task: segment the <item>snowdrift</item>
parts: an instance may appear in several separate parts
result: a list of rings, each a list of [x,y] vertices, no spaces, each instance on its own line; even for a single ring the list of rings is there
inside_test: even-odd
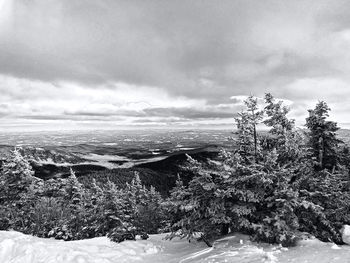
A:
[[[212,263],[231,262],[248,263],[268,262],[272,263],[283,262],[325,263],[350,262],[350,246],[339,246],[329,243],[324,243],[316,239],[303,241],[296,247],[287,249],[279,246],[250,242],[248,236],[237,234],[216,241],[213,248],[208,248],[205,244],[197,242],[189,243],[185,240],[175,239],[171,241],[164,240],[165,234],[151,236],[149,240],[126,241],[120,244],[114,243],[103,237],[86,240],[65,242],[57,240],[39,238],[12,231],[0,231],[0,263],[121,263],[125,262],[130,263],[136,262],[149,263],[198,263],[205,262]]]
[[[34,237],[16,232],[10,232],[0,231],[0,262],[3,263],[61,263],[90,263],[131,262],[136,262],[141,260],[143,256],[158,253],[159,249],[150,242],[146,241],[127,241],[119,244],[111,242],[108,238],[104,237],[78,241],[70,241],[68,242],[50,239],[45,239]]]

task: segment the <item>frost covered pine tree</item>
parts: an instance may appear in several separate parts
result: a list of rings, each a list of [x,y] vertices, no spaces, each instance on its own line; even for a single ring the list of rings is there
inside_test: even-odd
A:
[[[263,122],[266,126],[270,128],[269,133],[265,137],[264,147],[268,150],[275,149],[278,156],[277,161],[282,164],[293,162],[300,158],[304,156],[303,151],[301,151],[301,145],[305,140],[303,134],[295,129],[295,119],[289,119],[287,116],[290,110],[288,107],[283,105],[283,101],[276,101],[274,97],[268,92],[265,96],[265,101],[266,105],[264,108],[265,113],[267,117]]]
[[[337,151],[338,145],[343,142],[336,137],[336,133],[339,129],[336,122],[330,121],[326,119],[329,117],[329,111],[331,110],[328,106],[326,102],[320,101],[314,108],[309,110],[309,115],[306,119],[306,126],[309,131],[309,139],[308,144],[311,150],[311,155],[316,161],[316,167],[321,170],[325,168],[331,170],[335,168],[338,162],[338,155]]]
[[[259,110],[258,103],[258,99],[250,95],[244,102],[247,110],[239,112],[237,117],[235,119],[237,127],[238,141],[239,150],[241,155],[248,159],[253,156],[255,162],[257,162],[259,151],[259,144],[257,132],[257,126],[261,121],[263,117],[264,111]]]
[[[162,202],[162,196],[158,193],[152,185],[149,189],[144,185],[143,185],[138,172],[135,172],[134,177],[130,184],[126,184],[125,193],[127,200],[133,208],[133,224],[136,228],[136,232],[142,236],[142,238],[147,239],[149,234],[155,234],[162,225],[164,216],[161,204]]]
[[[292,119],[288,119],[287,114],[289,113],[290,109],[286,106],[283,105],[283,101],[280,101],[276,102],[274,97],[270,93],[266,93],[268,94],[265,94],[265,103],[267,104],[264,108],[264,110],[268,118],[264,120],[264,124],[271,128],[269,132],[272,134],[280,135],[284,135],[287,132],[291,132],[294,127],[294,123],[296,122]]]
[[[224,171],[225,167],[222,163],[211,162],[207,165],[203,163],[199,162],[188,156],[188,164],[183,168],[196,175],[189,183],[188,186],[184,186],[182,180],[178,178],[175,188],[171,191],[171,195],[168,201],[168,208],[173,217],[172,232],[169,237],[170,239],[176,236],[186,238],[190,241],[198,238],[204,241],[208,246],[212,246],[211,240],[221,235],[223,230],[227,226],[232,223],[232,218],[229,217],[228,212],[232,204],[230,198],[230,193],[226,192],[230,186],[226,183],[228,178]]]
[[[117,242],[121,242],[125,240],[135,240],[135,228],[133,224],[133,220],[134,208],[131,200],[127,200],[125,193],[120,189],[116,185],[109,180],[103,190],[104,191],[103,210],[102,208],[103,214],[101,226],[107,233],[108,237],[113,241]]]
[[[11,152],[9,157],[5,161],[2,166],[0,174],[0,203],[4,203],[9,202],[20,199],[20,194],[26,191],[31,183],[34,179],[34,173],[30,164],[22,155],[17,147]]]
[[[34,173],[31,166],[27,160],[23,157],[19,150],[20,149],[15,148],[10,154],[7,158],[2,165],[0,173],[0,229],[6,229],[10,227],[15,228],[18,224],[23,228],[24,223],[22,222],[19,214],[20,210],[23,205],[23,197],[26,195],[31,184],[35,179],[33,176]]]
[[[65,192],[66,196],[65,197],[69,200],[71,208],[78,208],[81,203],[81,201],[83,194],[83,187],[81,183],[78,180],[72,168],[70,168],[70,174],[68,178],[66,180]]]

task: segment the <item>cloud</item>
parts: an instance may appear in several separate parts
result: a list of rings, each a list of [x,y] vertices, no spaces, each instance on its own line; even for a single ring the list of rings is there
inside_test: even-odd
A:
[[[266,92],[271,92],[277,97],[291,101],[292,113],[302,122],[301,108],[308,107],[319,99],[329,100],[338,121],[348,122],[345,112],[347,105],[338,98],[350,95],[346,88],[350,83],[348,73],[350,69],[350,4],[344,0],[329,1],[325,0],[285,1],[268,0],[172,1],[74,0],[70,1],[52,0],[0,0],[0,103],[11,107],[1,110],[1,117],[14,120],[23,116],[35,118],[80,121],[104,119],[111,121],[122,116],[126,122],[133,122],[156,116],[160,122],[172,117],[193,120],[229,119],[239,107],[231,105],[236,103],[237,96],[252,94],[261,97]],[[220,105],[230,105],[227,109],[220,108]]]
[[[145,115],[148,116],[177,117],[185,119],[191,119],[189,120],[196,119],[229,118],[233,118],[233,112],[231,111],[221,111],[217,109],[211,110],[213,109],[205,109],[181,108],[148,108],[150,109],[145,109]]]

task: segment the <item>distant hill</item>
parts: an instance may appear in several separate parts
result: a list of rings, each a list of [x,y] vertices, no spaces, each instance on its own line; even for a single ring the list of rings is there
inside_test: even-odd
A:
[[[171,155],[162,160],[144,163],[128,168],[123,168],[98,171],[94,171],[78,178],[83,183],[87,185],[91,184],[93,178],[101,184],[105,184],[109,180],[122,188],[126,182],[130,182],[134,176],[134,172],[139,172],[142,182],[147,186],[153,186],[164,195],[167,195],[174,186],[179,173],[185,184],[189,182],[193,175],[188,173],[183,173],[181,166],[185,164],[187,158],[186,154],[188,154],[194,159],[203,161],[209,158],[214,158],[218,155],[219,151],[218,147],[211,146],[192,150],[190,151],[182,151]]]

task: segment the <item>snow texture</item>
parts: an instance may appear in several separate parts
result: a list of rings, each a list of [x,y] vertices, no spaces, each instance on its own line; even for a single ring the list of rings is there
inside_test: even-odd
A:
[[[150,242],[146,241],[127,241],[119,244],[111,242],[105,237],[96,238],[79,241],[70,241],[68,242],[50,239],[43,239],[26,235],[16,232],[10,232],[0,231],[0,262],[5,263],[91,263],[134,262],[141,260],[143,256],[158,253],[159,249]]]
[[[341,230],[342,238],[344,243],[349,244],[350,244],[350,226],[348,225],[344,225]]]
[[[254,263],[262,262],[269,263],[299,262],[308,263],[331,263],[350,262],[350,246],[340,246],[330,243],[324,243],[316,239],[304,240],[296,247],[286,249],[280,246],[251,242],[247,236],[238,234],[232,235],[215,241],[213,247],[209,248],[201,242],[189,242],[185,240],[175,239],[171,241],[165,240],[166,234],[152,235],[149,240],[126,241],[119,244],[110,241],[104,237],[78,241],[71,241],[67,242],[50,239],[44,239],[31,236],[12,231],[0,231],[0,263],[7,263],[128,263],[138,262],[147,263],[221,263],[225,262]]]

